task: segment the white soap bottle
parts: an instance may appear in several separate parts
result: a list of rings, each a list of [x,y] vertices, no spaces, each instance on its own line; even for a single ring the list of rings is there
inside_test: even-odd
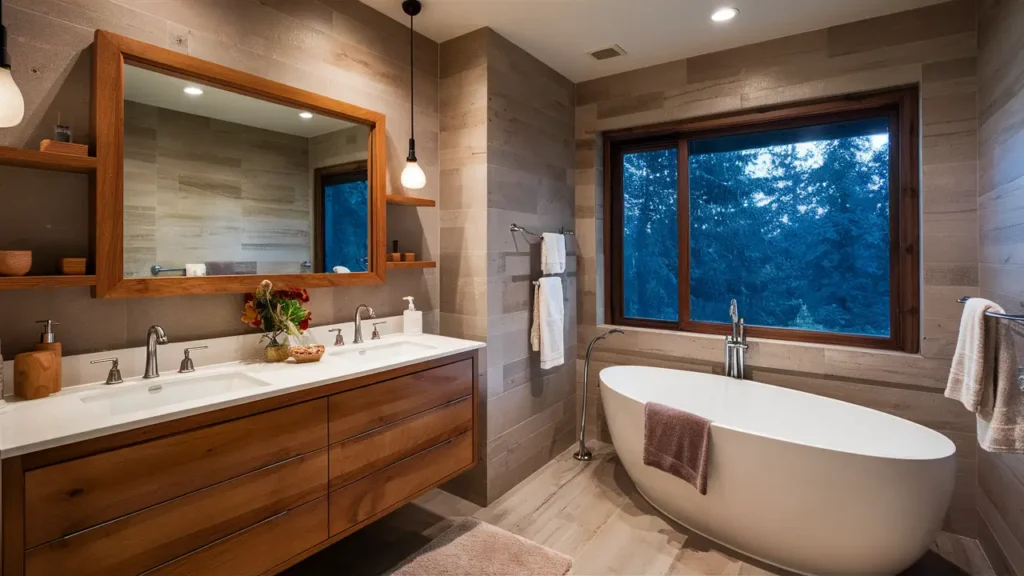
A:
[[[422,315],[421,311],[416,310],[413,297],[409,296],[402,298],[409,302],[409,308],[403,312],[404,335],[421,335],[423,332],[422,328],[423,324]]]

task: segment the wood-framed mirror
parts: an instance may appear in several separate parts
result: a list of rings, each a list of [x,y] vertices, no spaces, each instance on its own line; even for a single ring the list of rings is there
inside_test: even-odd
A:
[[[94,247],[98,297],[136,297],[251,292],[263,278],[282,288],[326,287],[383,283],[386,271],[386,134],[384,114],[104,31],[97,31],[94,49],[93,110],[98,164],[94,200]]]

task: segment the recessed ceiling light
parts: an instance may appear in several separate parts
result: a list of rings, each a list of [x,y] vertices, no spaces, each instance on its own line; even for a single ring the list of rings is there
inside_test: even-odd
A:
[[[738,9],[731,7],[725,7],[727,8],[722,8],[716,11],[712,14],[711,19],[716,22],[723,22],[731,20],[737,16],[739,12]]]
[[[198,87],[194,86],[189,86],[184,88],[184,92],[189,95],[194,96],[202,95],[204,93],[202,89]]]
[[[303,119],[310,119],[314,118],[312,113],[307,111],[299,112],[299,116]]]

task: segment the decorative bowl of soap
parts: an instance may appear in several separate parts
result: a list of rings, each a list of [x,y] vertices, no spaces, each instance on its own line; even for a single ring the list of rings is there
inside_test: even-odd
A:
[[[308,363],[320,361],[325,352],[325,346],[321,345],[306,345],[304,346],[293,346],[290,351],[290,355],[294,359],[296,363]]]
[[[0,276],[23,276],[29,272],[32,262],[32,255],[31,251],[0,251]]]

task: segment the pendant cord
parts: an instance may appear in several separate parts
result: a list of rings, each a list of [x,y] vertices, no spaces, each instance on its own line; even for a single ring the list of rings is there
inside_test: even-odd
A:
[[[410,138],[414,140],[414,47],[414,33],[413,26],[414,16],[410,15],[410,118],[411,116]]]

